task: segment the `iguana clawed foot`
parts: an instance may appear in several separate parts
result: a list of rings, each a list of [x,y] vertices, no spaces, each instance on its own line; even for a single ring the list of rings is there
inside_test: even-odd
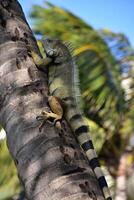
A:
[[[44,70],[52,61],[52,58],[49,57],[43,58],[39,55],[38,56],[37,52],[35,52],[33,47],[29,45],[27,45],[28,54],[32,57],[34,62],[40,70]],[[57,52],[54,51],[53,54],[55,55]],[[52,52],[49,53],[52,54]]]
[[[41,126],[40,124],[39,129],[40,133],[42,129],[46,122],[47,121],[53,125],[59,128],[59,123],[56,122],[62,121],[61,120],[61,116],[58,115],[50,111],[51,112],[47,111],[43,111],[42,110],[41,115],[40,115],[35,118],[39,121],[42,121]]]

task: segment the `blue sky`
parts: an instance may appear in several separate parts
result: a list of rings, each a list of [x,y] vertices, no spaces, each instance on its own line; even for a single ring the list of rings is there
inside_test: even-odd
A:
[[[50,0],[49,2],[67,9],[71,11],[78,16],[79,16],[83,19],[94,28],[97,29],[103,28],[107,28],[115,32],[121,32],[127,35],[133,47],[134,47],[134,25],[131,24],[134,23],[134,0]],[[30,21],[28,17],[28,14],[34,2],[34,4],[44,5],[43,4],[44,0],[19,0],[23,8],[23,10],[29,23],[30,23]]]

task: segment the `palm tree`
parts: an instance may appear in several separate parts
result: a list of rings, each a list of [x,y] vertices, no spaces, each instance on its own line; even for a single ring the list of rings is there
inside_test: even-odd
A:
[[[31,15],[34,21],[34,30],[37,37],[44,35],[61,38],[63,41],[70,42],[75,46],[75,50],[71,53],[75,56],[79,68],[80,76],[80,86],[82,94],[82,105],[85,115],[90,127],[93,140],[100,157],[107,167],[111,174],[115,177],[120,156],[124,148],[128,144],[129,136],[133,130],[134,106],[132,89],[133,85],[133,51],[126,37],[122,34],[116,34],[110,31],[105,30],[97,32],[82,20],[68,11],[60,8],[49,3],[44,7],[34,6]],[[46,75],[39,72],[36,68],[31,57],[27,51],[27,43],[31,44],[39,54],[39,52],[34,39],[24,18],[23,14],[19,15],[18,12],[22,13],[18,4],[14,3],[16,16],[20,16],[21,25],[14,19],[15,26],[4,26],[6,32],[11,32],[8,37],[14,42],[15,47],[14,60],[17,71],[21,73],[20,77],[22,78],[24,85],[16,89],[16,93],[10,92],[8,98],[15,102],[13,96],[20,99],[14,112],[9,111],[6,113],[13,113],[18,119],[14,122],[14,117],[11,117],[11,127],[9,122],[9,127],[7,131],[7,140],[10,151],[15,161],[21,181],[26,189],[27,196],[31,198],[31,191],[33,190],[38,194],[35,198],[39,198],[46,194],[45,199],[49,199],[55,197],[61,198],[66,194],[71,194],[71,198],[79,197],[81,200],[83,195],[89,199],[93,199],[93,193],[97,194],[98,198],[101,196],[96,182],[94,185],[94,178],[79,148],[74,139],[68,126],[67,127],[65,138],[47,122],[43,133],[38,132],[38,124],[35,117],[41,112],[42,107],[46,107],[47,95],[47,79]],[[128,89],[124,88],[122,83],[123,79],[122,69],[128,68],[131,64],[126,78],[131,79],[129,98],[128,98]],[[0,10],[2,14],[2,19],[5,20],[2,24],[2,30],[1,34],[3,37],[3,28],[4,24],[8,24],[5,19],[14,17],[12,15],[7,17],[7,13],[4,12],[3,6]],[[23,76],[22,69],[27,71],[27,67],[32,81],[28,82],[28,77],[23,80]],[[87,178],[90,185],[92,185],[94,192],[87,188]],[[59,152],[59,144],[65,148],[65,151]],[[2,122],[8,118],[7,114],[4,118],[2,112]],[[11,74],[16,70],[11,68]],[[17,73],[15,74],[13,78],[17,77]],[[15,123],[12,130],[12,123]],[[6,130],[5,122],[3,126]],[[12,136],[8,133],[12,131]],[[86,174],[83,169],[87,169]],[[24,130],[23,126],[28,128]],[[67,150],[68,156],[65,155]],[[4,40],[0,40],[5,44]],[[62,183],[63,187],[59,184]],[[4,89],[1,91],[7,91]]]
[[[48,200],[53,199],[99,199],[103,199],[102,194],[99,188],[98,183],[94,175],[89,166],[86,158],[83,154],[79,146],[75,140],[68,125],[64,122],[66,129],[64,134],[47,122],[42,131],[39,131],[39,123],[36,119],[36,116],[40,114],[43,109],[47,107],[47,95],[48,91],[47,84],[47,73],[43,73],[38,70],[29,51],[28,46],[32,46],[35,52],[40,55],[38,47],[24,16],[22,9],[17,1],[11,1],[3,0],[0,4],[0,15],[1,19],[0,24],[0,54],[1,58],[0,65],[0,73],[1,77],[0,86],[0,100],[1,104],[0,123],[6,132],[7,138],[7,145],[16,166],[19,178],[24,189],[27,199],[37,200],[42,199]]]

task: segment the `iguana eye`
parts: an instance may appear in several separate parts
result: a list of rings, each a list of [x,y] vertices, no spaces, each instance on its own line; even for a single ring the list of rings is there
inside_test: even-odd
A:
[[[53,50],[50,50],[46,53],[50,56],[53,56],[54,53]]]
[[[57,50],[53,49],[52,49],[47,52],[48,56],[52,57],[56,57],[58,54]]]

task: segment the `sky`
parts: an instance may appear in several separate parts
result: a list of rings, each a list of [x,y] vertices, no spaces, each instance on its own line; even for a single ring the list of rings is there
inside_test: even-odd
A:
[[[50,2],[56,5],[67,9],[83,19],[90,25],[95,29],[97,29],[106,28],[111,30],[114,32],[119,33],[119,32],[123,33],[127,36],[133,47],[134,47],[134,25],[131,24],[134,23],[134,0],[47,0]],[[41,0],[19,0],[20,3],[22,7],[28,21],[30,24],[30,18],[29,20],[28,14],[33,4],[43,5],[45,1]]]

